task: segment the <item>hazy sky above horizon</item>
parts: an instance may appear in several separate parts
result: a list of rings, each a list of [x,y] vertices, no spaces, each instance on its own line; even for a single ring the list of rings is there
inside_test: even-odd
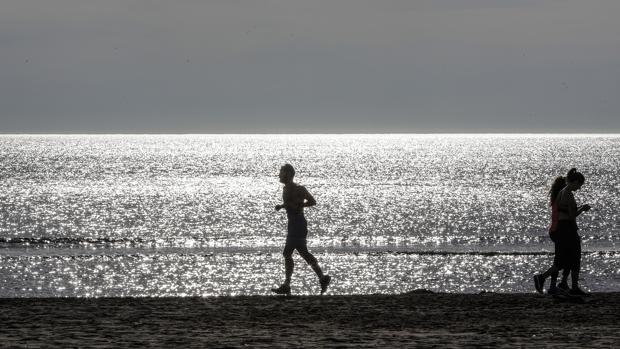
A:
[[[0,4],[0,133],[77,132],[185,133],[372,132],[620,132],[620,0],[252,0],[3,0]]]

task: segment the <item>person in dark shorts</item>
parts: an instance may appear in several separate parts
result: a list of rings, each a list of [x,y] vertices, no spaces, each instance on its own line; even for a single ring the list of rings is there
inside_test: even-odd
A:
[[[559,286],[556,286],[557,278],[559,274],[558,249],[558,232],[557,228],[559,220],[559,213],[557,203],[557,198],[559,193],[566,185],[566,178],[562,176],[558,176],[554,181],[549,191],[549,196],[550,200],[549,204],[551,208],[551,223],[548,232],[550,237],[554,244],[554,249],[555,253],[553,265],[545,272],[534,276],[534,281],[536,292],[543,293],[544,284],[547,277],[551,277],[550,287],[547,292],[549,294],[557,294],[568,291],[567,279],[570,272],[569,268],[564,270],[562,280]]]
[[[321,295],[325,292],[331,280],[330,275],[324,275],[320,267],[316,258],[308,251],[306,238],[308,233],[306,220],[303,211],[304,207],[310,207],[316,205],[315,200],[306,188],[293,182],[295,171],[292,165],[286,164],[280,168],[279,178],[280,182],[284,184],[283,193],[283,204],[275,206],[276,212],[283,208],[286,210],[288,221],[286,243],[283,252],[285,263],[285,280],[283,284],[277,288],[273,288],[272,291],[278,294],[283,294],[290,295],[291,290],[290,285],[294,267],[294,262],[292,256],[295,249],[312,268],[318,276],[321,288]]]
[[[559,269],[569,269],[571,274],[572,286],[569,292],[573,295],[587,295],[584,291],[579,288],[579,277],[581,257],[581,239],[578,233],[578,227],[576,221],[576,217],[592,208],[588,205],[577,206],[573,192],[579,190],[585,182],[585,177],[573,167],[568,173],[566,177],[567,184],[559,193],[557,199],[557,204],[559,213],[557,231],[557,245],[556,258]]]

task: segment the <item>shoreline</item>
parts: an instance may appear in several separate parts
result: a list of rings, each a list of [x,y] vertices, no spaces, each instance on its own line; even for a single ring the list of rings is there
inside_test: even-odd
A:
[[[411,346],[421,347],[444,346],[460,347],[464,346],[579,347],[612,347],[620,345],[620,292],[592,294],[585,304],[558,301],[549,296],[531,293],[482,293],[478,294],[434,293],[420,290],[392,295],[300,296],[230,296],[195,298],[0,298],[0,342],[3,346],[42,347],[90,347],[109,348],[135,346],[235,348],[248,347],[297,347],[320,348],[324,347],[357,348]]]

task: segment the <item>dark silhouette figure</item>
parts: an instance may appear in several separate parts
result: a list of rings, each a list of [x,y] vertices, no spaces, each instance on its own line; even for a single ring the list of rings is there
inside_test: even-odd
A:
[[[558,212],[557,235],[555,266],[559,269],[570,270],[572,285],[569,293],[573,295],[587,295],[584,291],[579,288],[579,279],[581,256],[581,239],[578,233],[578,227],[576,223],[576,217],[592,208],[588,205],[577,206],[573,192],[579,190],[585,182],[585,177],[573,167],[568,173],[566,177],[566,185],[558,194],[556,199]]]
[[[572,285],[570,293],[576,295],[585,295],[586,293],[579,288],[579,279],[581,256],[581,239],[578,233],[578,227],[576,223],[576,219],[581,213],[591,210],[590,206],[586,204],[578,207],[575,200],[573,192],[579,190],[585,182],[585,177],[573,167],[568,173],[566,177],[567,184],[560,192],[557,199],[559,215],[558,228],[558,240],[560,256],[559,259],[559,266],[563,269],[570,269]]]
[[[550,237],[554,244],[554,263],[548,270],[541,274],[534,275],[534,281],[537,292],[542,293],[543,291],[545,281],[547,277],[551,276],[550,286],[547,292],[549,294],[555,294],[568,291],[567,279],[570,272],[570,269],[564,269],[562,281],[559,286],[556,286],[557,278],[559,274],[558,247],[557,239],[558,237],[557,229],[559,218],[559,213],[556,200],[560,191],[566,186],[566,178],[562,176],[558,176],[554,181],[549,191],[550,202],[549,203],[552,212],[551,217],[551,224],[548,231]]]
[[[288,222],[286,242],[283,252],[285,263],[285,281],[280,287],[271,289],[274,293],[290,295],[290,285],[294,267],[294,262],[292,256],[295,249],[312,268],[318,276],[321,288],[321,295],[325,292],[331,280],[330,275],[324,275],[320,267],[316,258],[308,251],[307,244],[307,223],[302,208],[317,205],[315,200],[305,187],[299,185],[293,182],[295,171],[291,164],[286,164],[280,168],[279,178],[280,182],[284,184],[283,193],[283,204],[275,206],[276,212],[284,208],[287,214]]]

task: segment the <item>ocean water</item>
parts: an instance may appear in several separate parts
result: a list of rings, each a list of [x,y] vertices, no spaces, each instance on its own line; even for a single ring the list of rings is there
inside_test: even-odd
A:
[[[330,294],[398,293],[422,288],[438,292],[533,292],[532,275],[551,265],[553,246],[546,234],[550,215],[546,195],[553,178],[574,166],[584,173],[587,182],[576,195],[578,203],[589,203],[594,209],[578,218],[583,241],[582,286],[591,291],[615,291],[620,290],[620,135],[464,135],[0,135],[0,297],[198,296],[267,294],[283,280],[282,250],[286,227],[286,215],[273,209],[281,200],[282,187],[277,176],[280,166],[289,161],[297,170],[296,182],[306,186],[319,203],[305,212],[309,222],[309,248],[333,279]],[[295,294],[317,294],[320,288],[313,272],[296,253],[292,288]]]

